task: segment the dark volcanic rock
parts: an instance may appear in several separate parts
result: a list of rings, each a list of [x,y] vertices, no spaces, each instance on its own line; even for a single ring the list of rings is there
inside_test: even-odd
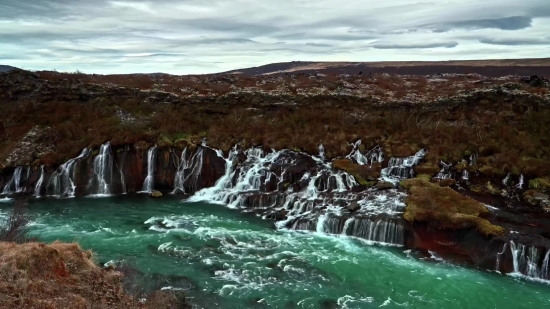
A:
[[[392,183],[391,182],[379,181],[377,184],[378,191],[379,190],[386,190],[395,188],[395,185]]]
[[[346,210],[349,210],[347,211],[353,212],[358,211],[361,207],[357,202],[353,202],[351,203],[346,206]]]

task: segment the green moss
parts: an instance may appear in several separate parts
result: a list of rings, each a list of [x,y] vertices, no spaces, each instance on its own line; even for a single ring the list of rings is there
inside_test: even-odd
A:
[[[377,181],[370,181],[366,182],[365,186],[370,187],[372,187],[376,185],[377,183]]]
[[[179,132],[175,134],[174,139],[175,142],[182,140],[188,140],[190,135],[186,133],[180,132]]]
[[[416,178],[402,181],[401,184],[411,192],[406,201],[407,206],[405,210],[404,217],[408,222],[427,222],[446,229],[458,229],[474,227],[482,234],[488,236],[502,235],[505,230],[501,227],[493,224],[479,216],[489,213],[487,209],[483,204],[464,196],[448,187],[441,187],[436,184],[431,183],[423,179]]]
[[[536,178],[529,181],[529,187],[530,189],[534,189],[544,191],[550,190],[550,177],[543,177],[541,178]]]
[[[466,161],[461,161],[455,165],[455,167],[456,171],[460,173],[465,169],[467,168],[468,164]]]
[[[486,191],[491,194],[494,195],[500,195],[500,191],[496,188],[493,185],[490,181],[488,181],[485,186]]]

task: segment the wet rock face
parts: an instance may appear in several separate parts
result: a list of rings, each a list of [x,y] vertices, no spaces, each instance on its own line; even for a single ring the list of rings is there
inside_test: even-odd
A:
[[[282,181],[285,182],[294,184],[299,183],[299,180],[301,180],[306,173],[315,171],[317,164],[310,156],[305,154],[288,151],[283,151],[270,166],[270,171],[279,177],[283,176]],[[303,184],[299,184],[299,189],[302,189]]]
[[[40,167],[21,167],[4,169],[0,176],[0,194],[8,184],[5,194],[11,194],[19,192],[18,187],[37,196],[57,196],[61,197],[82,196],[98,194],[122,194],[142,191],[144,182],[149,171],[147,156],[147,151],[128,146],[118,148],[112,147],[104,154],[105,160],[96,160],[99,154],[87,149],[78,157],[56,168]],[[211,187],[223,175],[225,168],[225,160],[217,155],[214,150],[200,146],[195,152],[200,152],[201,161],[194,165],[189,166],[187,170],[198,170],[198,177],[187,178],[184,186],[187,193],[196,191],[206,187]],[[163,150],[158,150],[153,165],[154,188],[159,191],[169,192],[174,189],[176,175],[181,162],[177,154],[177,150],[172,148]]]

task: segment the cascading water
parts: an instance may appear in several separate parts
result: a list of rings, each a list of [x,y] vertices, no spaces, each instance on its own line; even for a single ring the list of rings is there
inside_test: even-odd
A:
[[[387,168],[382,169],[382,178],[386,181],[393,182],[395,183],[401,180],[415,177],[414,169],[413,168],[421,162],[426,154],[426,150],[422,149],[413,156],[407,157],[394,157],[389,160]]]
[[[44,179],[44,165],[41,165],[40,170],[41,168],[40,176],[37,182],[35,187],[34,194],[35,197],[39,197],[41,196],[41,192],[42,186]]]
[[[508,184],[510,180],[511,175],[509,172],[503,180],[502,179],[502,184],[506,186],[508,186]]]
[[[517,183],[516,188],[521,189],[523,189],[524,185],[524,178],[523,174],[521,174],[519,180],[518,185]]]
[[[186,193],[185,186],[186,182],[190,182],[192,190],[194,191],[198,188],[197,181],[201,173],[203,164],[204,157],[203,152],[204,152],[202,147],[198,148],[196,152],[190,157],[188,148],[186,147],[182,152],[181,158],[179,163],[178,170],[175,176],[174,183],[174,188],[173,193]]]
[[[90,178],[89,188],[96,191],[90,193],[97,195],[111,195],[111,187],[113,180],[113,157],[111,153],[111,147],[109,141],[100,147],[99,154],[94,158],[93,165],[93,175],[91,179]]]
[[[74,197],[76,186],[74,182],[75,175],[74,166],[80,159],[87,157],[91,154],[91,149],[85,148],[78,157],[71,159],[59,167],[56,172],[53,173],[49,180],[47,187],[50,191],[50,195],[60,197]]]
[[[351,144],[353,148],[349,155],[346,156],[346,158],[353,160],[358,164],[363,165],[367,165],[371,166],[375,163],[380,163],[384,161],[382,148],[378,146],[365,152],[366,153],[361,153],[360,148],[362,142],[363,141],[359,140],[355,143]]]
[[[319,151],[319,157],[323,159],[325,159],[325,149],[323,145],[321,143],[318,147]]]
[[[511,275],[522,275],[530,278],[544,280],[549,280],[550,278],[549,270],[550,250],[547,249],[544,258],[541,260],[541,249],[533,246],[527,247],[520,243],[516,244],[513,240],[509,240],[510,248],[513,260],[512,259],[514,271]],[[506,243],[503,248],[503,253],[506,248]],[[501,261],[499,259],[500,253],[497,257],[497,261]],[[499,267],[498,263],[496,267]]]
[[[254,148],[243,151],[233,148],[226,159],[226,170],[215,186],[201,190],[191,197],[188,201],[199,201],[203,200],[255,212],[265,218],[276,218],[277,228],[287,228],[329,234],[337,234],[360,238],[368,241],[399,245],[404,243],[404,234],[401,214],[405,206],[403,202],[405,195],[394,190],[353,192],[352,189],[358,185],[353,176],[341,171],[334,170],[331,164],[309,155],[288,150],[265,152],[259,148]],[[370,156],[361,163],[371,164],[382,158],[376,151],[376,156]],[[357,207],[351,213],[343,206],[356,203]],[[415,157],[410,159],[412,165],[420,160]],[[302,169],[298,171],[300,166],[307,166]]]
[[[469,180],[469,173],[465,168],[462,173],[462,180]]]
[[[24,187],[21,186],[22,180],[22,176],[24,167],[22,166],[17,166],[14,171],[14,173],[12,177],[8,183],[4,186],[2,194],[6,195],[14,193],[18,193],[24,191]],[[30,167],[25,167],[29,170],[30,170]],[[28,180],[28,176],[27,174],[27,178]]]
[[[476,166],[477,158],[478,158],[478,154],[476,153],[472,154],[470,156],[470,165],[472,166]]]
[[[142,192],[150,193],[153,192],[154,188],[154,180],[155,166],[156,162],[157,146],[153,147],[148,150],[147,163],[147,176],[143,184]]]
[[[451,169],[452,165],[453,164],[448,164],[442,161],[440,161],[441,170],[435,178],[438,179],[451,179],[452,177]]]

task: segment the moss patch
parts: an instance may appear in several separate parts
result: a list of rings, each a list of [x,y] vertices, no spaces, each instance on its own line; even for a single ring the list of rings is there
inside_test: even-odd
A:
[[[547,192],[550,191],[550,177],[544,177],[542,178],[536,178],[529,181],[529,188],[532,189],[543,191]]]
[[[372,167],[364,165],[355,164],[351,160],[347,159],[339,159],[332,162],[333,168],[344,171],[348,173],[354,177],[359,184],[367,186],[373,186],[372,182],[376,180],[379,176],[380,178],[381,167],[380,163],[373,164]]]
[[[458,229],[474,227],[481,233],[487,236],[495,236],[504,234],[504,228],[492,224],[487,220],[479,216],[488,213],[487,209],[484,205],[457,192],[447,187],[441,187],[423,179],[416,178],[402,181],[401,184],[411,192],[406,201],[407,206],[405,210],[404,217],[408,222],[428,222],[433,223],[442,228],[449,229]]]
[[[432,175],[437,174],[440,170],[439,166],[431,162],[425,162],[427,163],[423,163],[414,167],[415,172],[418,174],[427,174]]]

